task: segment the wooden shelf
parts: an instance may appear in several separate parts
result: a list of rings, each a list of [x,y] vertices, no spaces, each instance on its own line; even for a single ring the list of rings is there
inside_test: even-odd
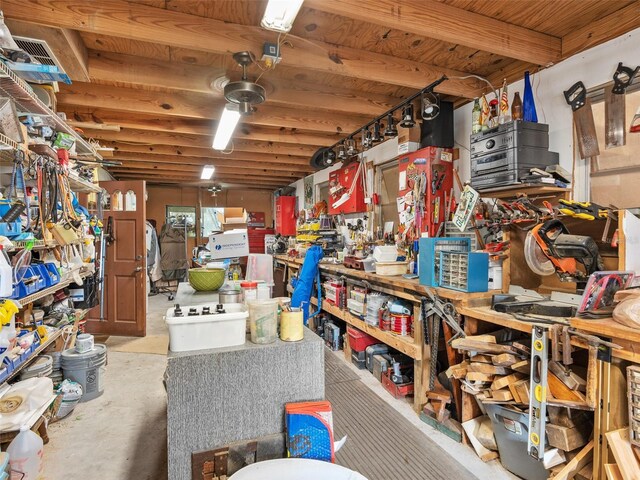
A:
[[[407,337],[399,336],[370,325],[347,311],[339,308],[324,300],[321,309],[333,315],[351,325],[363,331],[382,342],[416,360],[422,359],[422,352],[418,345],[415,344],[413,338],[408,336]],[[312,298],[311,303],[315,305],[318,303],[316,298]]]
[[[345,267],[342,265],[327,263],[320,263],[319,267],[321,271],[339,276],[343,276],[370,283],[372,288],[414,301],[420,300],[415,296],[425,296],[428,289],[437,293],[440,297],[457,302],[460,304],[465,304],[471,300],[490,298],[495,291],[473,293],[469,293],[443,288],[439,288],[427,287],[420,284],[418,279],[411,280],[403,278],[402,276],[379,276],[372,272],[366,272]],[[275,255],[276,260],[286,263],[293,268],[299,268],[304,259],[292,259],[284,255]]]
[[[4,96],[11,98],[15,103],[19,114],[32,114],[46,117],[50,119],[56,131],[61,131],[70,134],[76,138],[76,151],[79,156],[88,157],[98,160],[102,160],[101,155],[96,152],[93,146],[81,137],[79,133],[70,126],[61,118],[42,102],[33,92],[27,83],[15,74],[2,62],[0,62],[0,93]]]
[[[518,194],[523,193],[527,194],[529,196],[552,195],[557,195],[563,193],[567,193],[571,192],[571,188],[565,188],[547,185],[522,185],[500,187],[478,191],[481,197],[495,198],[498,199],[515,198]]]
[[[74,282],[73,278],[69,278],[61,281],[57,284],[39,291],[28,296],[23,298],[14,300],[16,302],[22,307],[30,303],[32,303],[43,298],[48,295],[56,292],[59,290],[68,286]],[[85,278],[91,275],[91,272],[84,272],[80,274],[81,278]]]
[[[0,387],[15,378],[23,369],[34,361],[41,353],[58,339],[62,334],[63,329],[59,329],[51,333],[50,333],[46,341],[39,346],[26,360],[10,373],[8,377],[4,381],[0,383]]]

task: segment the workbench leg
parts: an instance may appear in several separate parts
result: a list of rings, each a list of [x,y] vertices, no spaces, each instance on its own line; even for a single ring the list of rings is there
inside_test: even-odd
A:
[[[604,468],[604,464],[614,462],[609,450],[605,433],[622,428],[628,425],[627,384],[625,374],[625,369],[617,359],[614,363],[598,362],[602,364],[600,388],[602,401],[598,403],[595,415],[601,415],[599,425],[595,426],[594,438],[601,440],[595,442],[596,448],[600,442],[600,450],[594,450],[594,479],[603,480],[607,478]]]
[[[427,401],[427,391],[429,384],[430,354],[430,350],[429,346],[425,344],[424,337],[423,325],[420,306],[414,306],[414,341],[421,351],[421,359],[414,359],[414,409],[419,414]]]
[[[458,351],[452,348],[449,343],[453,335],[452,329],[446,322],[442,322],[443,334],[449,367],[457,364],[462,361],[462,355],[458,353]],[[460,381],[454,378],[451,378],[452,392],[458,421],[462,420],[462,393]]]

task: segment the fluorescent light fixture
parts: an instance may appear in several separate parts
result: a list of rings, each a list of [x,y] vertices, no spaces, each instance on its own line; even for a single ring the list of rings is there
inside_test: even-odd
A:
[[[225,150],[238,123],[241,116],[237,105],[233,104],[227,104],[224,108],[216,131],[213,143],[213,149],[220,150]]]
[[[266,29],[284,33],[289,32],[291,29],[294,21],[302,5],[303,0],[269,0],[265,12],[261,21],[261,26]]]
[[[204,165],[201,174],[201,180],[210,180],[212,177],[215,170],[215,167],[212,165]]]

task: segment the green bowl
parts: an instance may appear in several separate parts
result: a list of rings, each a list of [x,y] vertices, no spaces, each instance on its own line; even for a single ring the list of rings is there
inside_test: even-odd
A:
[[[195,269],[189,269],[188,274],[188,280],[190,285],[197,291],[216,291],[224,284],[226,271],[223,269],[193,268]]]

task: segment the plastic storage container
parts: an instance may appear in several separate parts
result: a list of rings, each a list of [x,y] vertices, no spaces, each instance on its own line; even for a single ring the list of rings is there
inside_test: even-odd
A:
[[[166,323],[169,329],[170,341],[170,350],[176,352],[226,347],[244,344],[246,339],[246,321],[248,314],[245,305],[235,304],[223,304],[224,313],[218,313],[202,314],[203,311],[216,312],[217,304],[181,307],[181,313],[177,313],[175,308],[168,309],[165,318]],[[186,314],[193,308],[198,315],[189,316]]]
[[[355,328],[348,326],[347,330],[349,337],[349,342],[351,349],[360,352],[364,352],[368,346],[373,345],[379,343],[377,339]]]
[[[279,302],[273,298],[268,300],[256,300],[248,302],[249,316],[250,332],[251,342],[258,344],[266,344],[274,342],[277,338],[277,332],[278,310]]]
[[[254,281],[245,281],[240,283],[241,291],[242,289],[243,300],[246,305],[250,304],[248,303],[257,299],[257,291],[258,283]]]
[[[282,311],[280,323],[280,338],[284,341],[298,341],[304,339],[303,311]]]
[[[37,480],[42,472],[43,462],[42,456],[43,452],[43,440],[27,426],[22,426],[19,433],[10,444],[7,449],[10,457],[10,464],[12,472],[11,478],[23,480]]]
[[[368,346],[365,350],[366,354],[366,366],[369,371],[373,373],[373,359],[375,355],[380,355],[385,354],[389,352],[389,347],[384,344],[376,344]]]

